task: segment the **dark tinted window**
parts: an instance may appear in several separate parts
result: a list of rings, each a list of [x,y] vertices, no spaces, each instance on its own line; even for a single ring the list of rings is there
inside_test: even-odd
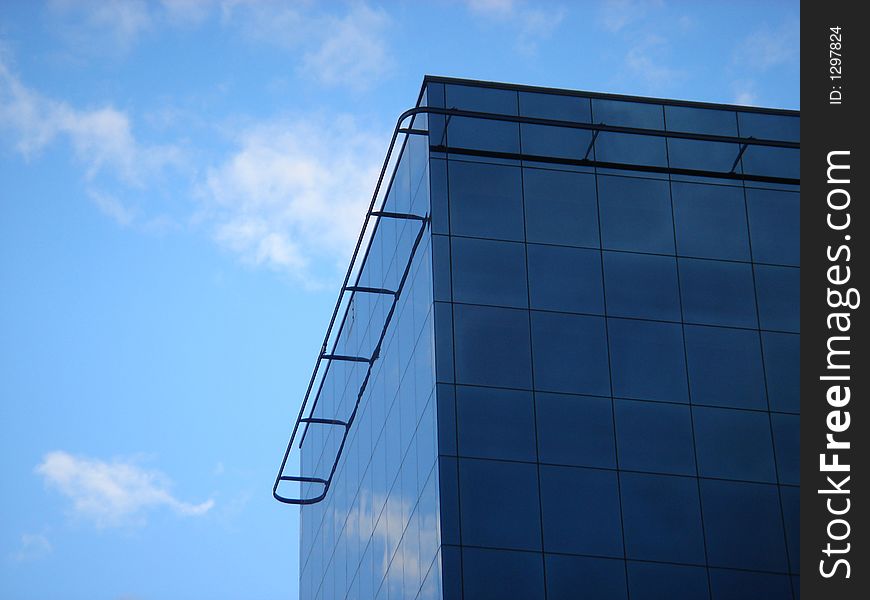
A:
[[[747,264],[691,259],[679,259],[680,279],[682,294],[684,320],[694,323],[742,327],[757,327],[757,322],[751,265]]]
[[[800,271],[796,268],[755,265],[755,273],[760,325],[762,329],[799,332],[800,322],[800,304],[799,283]]]
[[[799,380],[800,339],[798,335],[782,333],[762,332],[762,337],[765,371],[767,382],[767,390],[771,410],[789,412],[799,412],[800,389]]]
[[[539,309],[588,313],[603,313],[603,298],[601,284],[601,257],[599,251],[566,247],[529,244],[527,248],[531,307]]]
[[[661,137],[629,134],[608,132],[600,132],[595,143],[595,159],[600,162],[620,164],[667,167],[667,154],[665,138]]]
[[[792,592],[788,576],[784,575],[717,569],[710,569],[710,580],[713,596],[717,600],[745,600],[756,597],[760,600],[787,600],[792,598]]]
[[[605,395],[610,393],[607,358],[607,348],[603,318],[598,317],[532,311],[532,333],[535,385],[537,389],[548,391]]]
[[[737,120],[734,112],[728,111],[679,106],[664,106],[667,129],[673,131],[708,134],[709,135],[737,136]]]
[[[435,300],[446,301],[452,301],[451,280],[450,238],[442,235],[432,235],[433,265],[433,291]]]
[[[575,96],[528,92],[519,92],[520,114],[526,116],[588,123],[591,119],[590,99]]]
[[[636,178],[609,176],[599,176],[598,181],[603,246],[609,249],[664,253],[674,253],[673,223],[668,183],[664,181]]]
[[[688,406],[668,403],[621,400],[615,400],[616,425],[620,468],[631,470],[690,475],[696,475],[691,414]]]
[[[800,206],[798,194],[790,192],[754,189],[749,188],[746,190],[750,229],[752,240],[753,259],[758,262],[772,263],[799,266],[800,217],[799,212]]]
[[[527,155],[566,158],[578,160],[585,159],[592,140],[592,132],[588,130],[543,125],[529,124],[523,123],[521,127],[521,142],[523,153]],[[590,152],[589,159],[593,158]]]
[[[581,590],[585,597],[605,600],[617,600],[626,598],[625,566],[623,561],[619,560],[562,555],[546,555],[547,599],[552,600],[575,600]]]
[[[449,148],[480,150],[515,154],[519,153],[519,124],[491,119],[463,117],[454,116],[447,122],[447,139]]]
[[[534,407],[531,392],[488,388],[457,386],[456,395],[459,443],[459,452],[462,456],[532,461],[536,461],[535,418]]]
[[[439,460],[439,485],[440,491],[439,506],[440,510],[442,543],[447,544],[458,544],[460,540],[460,525],[458,463],[457,458],[440,456]]]
[[[786,148],[753,145],[749,145],[742,156],[743,173],[747,174],[796,179],[800,177],[800,165],[799,150]]]
[[[579,466],[614,468],[616,466],[611,399],[605,398],[536,392],[535,396],[537,420],[539,460],[544,463],[550,463]]]
[[[455,344],[456,378],[459,383],[501,386],[531,389],[531,363],[528,312],[520,310],[462,305],[454,305],[454,312],[456,339]]]
[[[436,378],[438,382],[454,382],[454,358],[452,306],[448,303],[436,302],[434,308],[435,348]]]
[[[800,138],[800,122],[799,117],[795,116],[774,115],[758,113],[738,112],[738,118],[741,137],[752,137],[762,139],[766,139],[798,142]]]
[[[628,568],[629,587],[632,600],[701,600],[709,598],[707,575],[706,569],[701,567],[628,561]]]
[[[686,169],[724,173],[739,172],[740,165],[737,160],[739,153],[740,145],[731,143],[724,143],[676,138],[669,138],[667,142],[669,162],[670,167],[676,169]]]
[[[453,296],[455,301],[461,302],[521,307],[526,307],[528,303],[525,246],[520,243],[452,237],[452,256]]]
[[[623,520],[625,531],[626,554],[628,558],[695,564],[705,564],[704,545],[697,481],[692,478],[620,472]]]
[[[537,488],[537,466],[533,464],[460,458],[459,462],[462,544],[532,550],[541,548],[540,513]]]
[[[627,398],[681,402],[688,402],[682,332],[679,324],[619,319],[608,319],[614,395]]]
[[[448,84],[445,86],[447,107],[473,111],[512,115],[517,115],[517,91],[465,85]]]
[[[598,216],[594,176],[588,174],[538,169],[523,169],[523,180],[527,235],[528,241],[590,247],[599,247]]]
[[[771,421],[775,445],[777,468],[780,483],[799,485],[800,481],[799,464],[799,443],[800,439],[799,430],[799,415],[771,414]]]
[[[449,169],[451,232],[458,235],[523,241],[523,215],[520,170],[514,167],[457,161],[450,161]]]
[[[619,557],[623,555],[619,508],[619,499],[616,472],[603,470],[541,465],[540,478],[545,550],[554,552],[588,554]]]
[[[438,454],[454,455],[457,453],[456,432],[456,417],[455,394],[454,386],[446,384],[437,384],[437,412]]]
[[[800,569],[799,565],[800,559],[800,491],[798,487],[784,486],[780,486],[780,491],[789,557],[792,573],[798,573]]]
[[[604,252],[605,287],[608,315],[679,321],[680,317],[679,297],[675,258],[668,257],[619,252]]]
[[[782,572],[787,570],[783,532],[777,488],[772,485],[701,479],[701,493],[709,563],[714,566]]]
[[[701,476],[767,482],[777,482],[773,456],[773,447],[771,439],[769,415],[764,412],[736,410],[701,407],[695,407],[694,416],[697,456]]]
[[[760,339],[757,331],[686,325],[685,330],[686,347],[692,402],[698,404],[744,408],[767,409],[761,357]]]
[[[592,109],[594,122],[617,126],[651,129],[664,129],[662,107],[656,104],[594,98],[592,102]]]
[[[496,599],[501,598],[527,598],[531,600],[544,600],[544,579],[542,555],[534,553],[464,547],[462,551],[463,570],[461,579],[464,591],[464,598]]]
[[[750,256],[744,204],[743,189],[734,187],[680,183],[674,182],[672,188],[678,253],[687,256],[749,261]]]

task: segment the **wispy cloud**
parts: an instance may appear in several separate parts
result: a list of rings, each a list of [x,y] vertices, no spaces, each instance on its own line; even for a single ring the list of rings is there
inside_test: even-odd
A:
[[[744,69],[765,71],[770,69],[787,65],[797,66],[799,62],[800,50],[800,29],[798,21],[791,19],[776,27],[763,26],[750,34],[738,43],[734,56],[733,63]]]
[[[72,501],[72,509],[75,514],[92,521],[99,527],[109,527],[144,523],[146,512],[153,509],[164,507],[184,516],[196,516],[206,514],[215,504],[211,499],[198,504],[187,503],[177,499],[170,492],[170,483],[167,477],[158,471],[144,469],[132,462],[117,460],[111,462],[75,456],[63,451],[55,451],[47,454],[35,470],[49,487],[55,488]]]
[[[116,49],[126,52],[136,43],[141,33],[152,25],[152,17],[148,3],[144,0],[51,0],[48,4],[49,10],[54,16],[63,20],[63,30],[70,43],[77,50],[81,50],[103,41],[110,43]]]
[[[364,210],[373,189],[384,146],[381,137],[360,129],[350,117],[329,120],[309,117],[304,119],[284,120],[257,125],[239,135],[237,151],[222,164],[209,170],[200,190],[204,203],[203,217],[212,225],[215,238],[220,244],[238,254],[246,262],[289,273],[310,284],[317,284],[312,275],[314,266],[327,267],[322,272],[333,273],[337,265],[345,264],[362,222]]]
[[[616,33],[622,30],[631,24],[643,19],[647,14],[650,8],[659,7],[664,3],[660,0],[605,0],[600,6],[598,12],[598,22],[605,30]]]
[[[664,88],[674,83],[686,75],[679,69],[669,65],[670,46],[666,38],[653,34],[649,34],[638,38],[625,54],[624,63],[632,78],[641,80],[645,83],[648,89],[655,90]]]
[[[27,158],[39,153],[44,147],[58,138],[62,138],[69,142],[77,159],[85,165],[85,174],[88,179],[107,171],[126,182],[139,185],[145,177],[170,164],[180,164],[181,157],[179,149],[173,146],[140,144],[134,137],[130,120],[125,113],[111,106],[88,109],[78,109],[65,102],[46,97],[26,86],[0,57],[0,132],[11,136],[16,149]]]
[[[370,88],[392,71],[395,61],[388,44],[391,19],[385,10],[371,7],[364,3],[353,3],[344,11],[318,11],[323,5],[305,3],[255,2],[248,0],[226,1],[222,6],[222,20],[226,26],[238,27],[251,41],[270,44],[293,52],[299,57],[298,68],[303,75],[326,86],[345,86],[357,90]]]
[[[538,44],[543,40],[549,38],[563,20],[565,16],[565,10],[561,7],[549,5],[545,8],[539,8],[519,0],[466,0],[466,4],[471,12],[487,19],[503,23],[516,29],[516,47],[522,54],[534,54],[537,50]]]
[[[44,558],[53,551],[53,547],[46,535],[42,534],[25,533],[21,535],[19,548],[10,556],[12,560],[18,562],[25,562],[38,560]]]

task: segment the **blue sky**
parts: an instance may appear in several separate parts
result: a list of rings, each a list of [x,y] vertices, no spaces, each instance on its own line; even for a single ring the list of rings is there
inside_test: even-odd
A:
[[[209,0],[8,2],[0,6],[0,510],[0,598],[105,600],[297,598],[298,513],[272,500],[271,485],[397,115],[415,101],[424,73],[579,89],[791,108],[799,108],[798,2],[530,2],[494,0],[370,3]]]

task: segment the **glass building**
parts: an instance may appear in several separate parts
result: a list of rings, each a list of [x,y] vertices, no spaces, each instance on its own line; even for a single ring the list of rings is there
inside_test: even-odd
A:
[[[784,111],[610,95],[426,77],[417,104],[400,121],[291,442],[293,459],[285,460],[274,491],[279,499],[302,504],[301,599],[365,599],[784,599],[798,598],[799,115]]]

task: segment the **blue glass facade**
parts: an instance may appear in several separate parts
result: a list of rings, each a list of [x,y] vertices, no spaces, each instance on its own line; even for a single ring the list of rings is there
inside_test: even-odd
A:
[[[327,500],[303,509],[302,598],[709,599],[798,597],[799,250],[798,115],[787,111],[764,111],[427,78],[420,102],[452,114],[428,114],[428,136],[409,135],[386,205],[431,216],[406,289],[382,350]],[[375,232],[368,260],[371,286],[389,282],[404,265],[417,224],[394,222]],[[358,296],[347,337],[348,352],[365,352],[367,324],[384,323],[375,298]],[[325,393],[324,415],[340,414],[357,384],[352,367],[345,367]],[[318,458],[305,446],[302,472],[316,468]],[[319,444],[329,445],[328,427],[321,427]]]

